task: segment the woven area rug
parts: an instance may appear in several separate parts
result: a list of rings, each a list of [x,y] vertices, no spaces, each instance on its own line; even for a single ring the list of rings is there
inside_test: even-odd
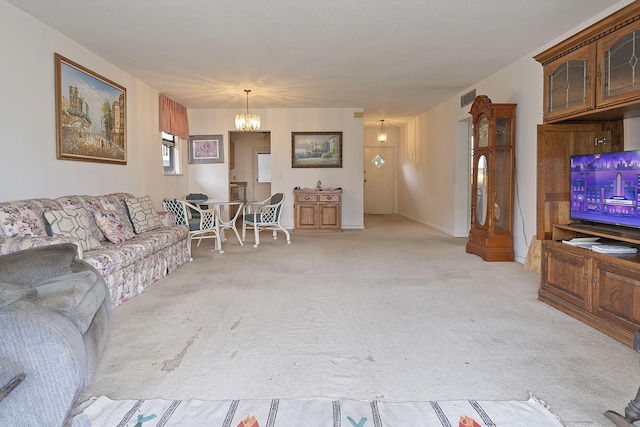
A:
[[[442,401],[395,403],[377,401],[333,400],[299,400],[277,399],[272,400],[186,401],[156,400],[112,400],[103,396],[85,402],[80,413],[73,418],[71,427],[102,426],[134,427],[171,426],[249,427],[448,427],[563,427],[558,418],[548,410],[545,404],[532,397],[527,401]]]

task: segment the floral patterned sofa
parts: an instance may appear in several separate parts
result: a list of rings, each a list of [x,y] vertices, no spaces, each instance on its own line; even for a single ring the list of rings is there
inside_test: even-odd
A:
[[[74,242],[78,247],[79,257],[95,268],[106,279],[113,308],[143,292],[146,287],[174,271],[181,265],[190,260],[188,246],[188,229],[183,226],[175,226],[173,214],[155,211],[149,197],[137,198],[127,193],[115,193],[101,196],[74,195],[51,199],[41,198],[17,201],[0,202],[0,254],[6,254],[29,248],[59,243]]]

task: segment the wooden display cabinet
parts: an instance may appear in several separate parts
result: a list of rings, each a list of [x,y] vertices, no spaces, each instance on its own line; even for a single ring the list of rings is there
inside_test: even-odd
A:
[[[342,189],[327,189],[319,190],[308,188],[299,189],[297,187],[294,191],[294,231],[303,232],[340,232],[342,229],[341,223],[342,209]]]
[[[595,89],[592,77],[595,60],[595,45],[585,45],[578,49],[544,65],[544,117],[544,122],[552,122],[556,119],[581,113],[595,108]]]
[[[536,55],[535,59],[543,65],[544,75],[543,117],[545,123],[549,123],[588,116],[590,120],[601,119],[605,120],[622,116],[640,116],[640,64],[637,58],[640,57],[640,2],[634,2],[615,13],[562,42]]]
[[[482,95],[475,98],[470,112],[473,117],[474,136],[471,229],[465,251],[481,256],[485,261],[514,261],[513,234],[515,140],[515,112],[516,104],[495,104],[487,97]]]

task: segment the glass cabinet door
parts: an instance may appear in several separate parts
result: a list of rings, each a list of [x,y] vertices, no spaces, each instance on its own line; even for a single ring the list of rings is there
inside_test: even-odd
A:
[[[598,51],[599,59],[602,63],[598,81],[597,100],[598,106],[613,104],[640,96],[640,22],[637,22],[620,31],[611,34],[598,42]]]
[[[477,221],[479,225],[485,225],[487,219],[488,199],[488,180],[487,159],[485,155],[481,155],[478,160],[476,171],[476,188],[476,203]]]
[[[496,233],[511,232],[511,216],[508,211],[512,206],[512,184],[511,180],[512,172],[512,161],[511,157],[512,153],[511,147],[497,147],[495,154],[495,198],[493,208],[493,218],[494,230]]]
[[[495,182],[493,214],[494,231],[499,233],[504,232],[510,232],[512,228],[511,220],[511,215],[508,214],[508,210],[513,206],[513,193],[512,189],[513,185],[513,151],[512,128],[513,120],[506,118],[498,118],[496,121],[496,147],[494,160],[495,164]]]
[[[544,115],[546,120],[595,108],[595,99],[593,92],[592,76],[595,60],[595,47],[588,45],[545,65],[544,70]]]

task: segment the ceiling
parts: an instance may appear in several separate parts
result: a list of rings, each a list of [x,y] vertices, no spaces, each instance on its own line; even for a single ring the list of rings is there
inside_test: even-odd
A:
[[[617,0],[406,0],[397,2],[374,0],[135,0],[7,0],[12,4],[65,35],[104,59],[189,108],[236,108],[242,113],[246,108],[245,89],[251,89],[248,108],[336,108],[363,107],[365,112],[365,126],[374,126],[385,118],[385,127],[397,125],[468,89],[474,84],[615,4]]]

